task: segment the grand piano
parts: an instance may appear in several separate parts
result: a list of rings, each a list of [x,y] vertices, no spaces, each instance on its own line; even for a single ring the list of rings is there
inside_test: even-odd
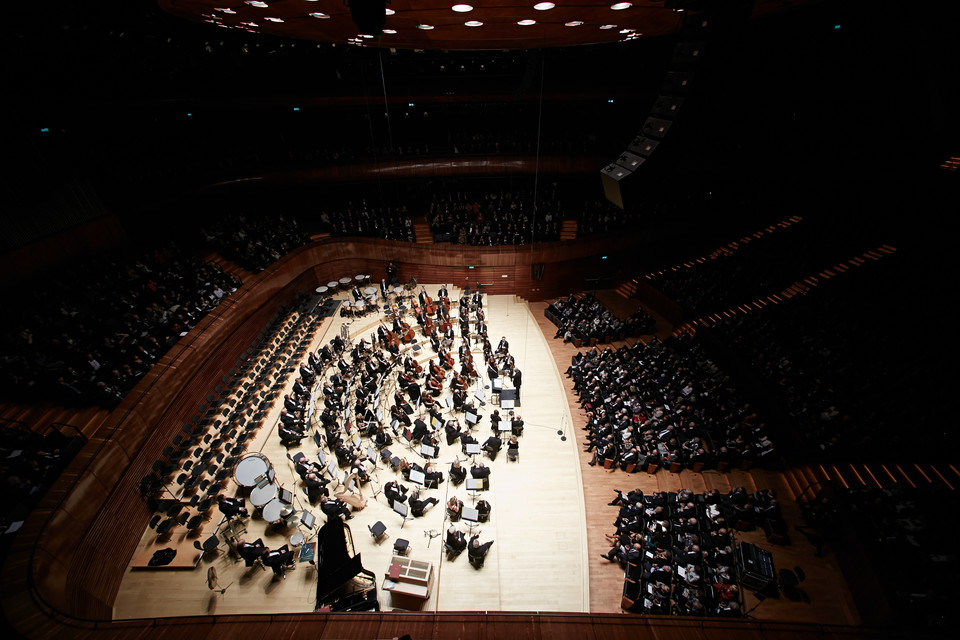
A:
[[[340,517],[332,517],[318,532],[316,562],[318,574],[316,610],[321,611],[379,611],[376,580],[375,574],[363,568],[360,555],[355,553],[351,530]]]

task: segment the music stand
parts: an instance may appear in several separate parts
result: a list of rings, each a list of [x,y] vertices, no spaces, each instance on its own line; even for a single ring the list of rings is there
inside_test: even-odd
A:
[[[474,396],[479,402],[481,407],[486,405],[485,399],[485,395],[482,389],[479,389],[474,392]]]
[[[409,478],[410,482],[423,486],[425,483],[425,476],[423,472],[415,470],[411,470]]]
[[[313,439],[315,443],[315,444],[319,449],[322,445],[322,437],[319,431],[315,431],[313,435]]]
[[[500,393],[500,406],[506,409],[510,409],[514,408],[516,399],[516,391],[513,389],[503,389]]]
[[[479,444],[476,443],[466,444],[466,454],[471,456],[475,455],[479,455],[481,452],[481,448]]]
[[[498,394],[502,392],[502,380],[498,377],[491,380],[492,393]]]
[[[292,504],[293,498],[293,493],[290,491],[282,487],[279,487],[278,492],[278,499],[284,504],[288,505]]]
[[[402,516],[403,520],[401,525],[401,529],[403,528],[408,512],[408,506],[406,503],[395,501],[393,505],[393,510],[397,513]]]
[[[430,445],[422,444],[420,451],[421,455],[426,458],[436,458],[436,448]]]
[[[464,506],[461,513],[461,520],[468,522],[468,528],[471,529],[477,525],[479,521],[479,512],[477,508]]]
[[[477,424],[478,420],[478,416],[477,413],[471,413],[468,411],[465,415],[465,422],[471,427]]]
[[[304,526],[309,530],[312,530],[316,520],[315,516],[309,511],[304,510],[300,512],[300,524]]]

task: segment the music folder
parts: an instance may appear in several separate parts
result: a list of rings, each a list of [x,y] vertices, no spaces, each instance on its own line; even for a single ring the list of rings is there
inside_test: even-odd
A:
[[[466,489],[469,491],[480,491],[484,490],[484,483],[483,479],[473,478],[467,478],[466,481]]]
[[[469,455],[477,455],[481,453],[481,446],[477,443],[466,444],[466,453]]]
[[[408,505],[405,503],[397,501],[394,501],[393,506],[393,510],[403,517],[406,517],[408,513]]]
[[[471,413],[467,412],[465,415],[465,420],[468,425],[476,425],[478,421],[478,417],[476,413]]]
[[[421,486],[425,484],[425,476],[423,472],[415,470],[411,470],[409,477],[410,481]]]
[[[466,521],[475,523],[479,521],[479,512],[476,508],[468,507],[464,506],[461,514],[461,518]]]
[[[436,450],[433,446],[422,444],[420,454],[427,458],[436,457]]]

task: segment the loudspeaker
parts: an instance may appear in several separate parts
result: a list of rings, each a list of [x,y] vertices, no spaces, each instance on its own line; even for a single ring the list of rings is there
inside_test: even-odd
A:
[[[695,78],[695,74],[690,72],[670,71],[666,73],[662,87],[662,93],[666,95],[686,95],[692,86]]]
[[[626,151],[614,162],[621,167],[634,172],[641,164],[646,161],[645,157],[633,153],[629,151]]]
[[[640,132],[645,136],[652,137],[661,140],[664,138],[672,123],[670,121],[653,117],[649,117],[645,122]]]
[[[629,151],[635,154],[644,156],[649,158],[653,151],[655,150],[659,143],[657,140],[638,135],[633,140],[628,147]]]
[[[675,46],[671,62],[671,66],[676,69],[681,70],[692,69],[699,65],[705,48],[705,42],[680,42]]]
[[[683,103],[683,98],[664,95],[659,95],[650,111],[652,115],[665,118],[675,119],[679,110]]]
[[[633,173],[631,170],[614,163],[613,163],[601,170],[601,179],[605,196],[609,201],[621,209],[624,208],[622,196],[619,183]]]

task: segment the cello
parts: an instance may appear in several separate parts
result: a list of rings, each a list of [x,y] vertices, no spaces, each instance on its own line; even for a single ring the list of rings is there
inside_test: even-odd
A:
[[[405,344],[412,342],[414,338],[414,329],[411,328],[409,324],[401,320],[400,323],[402,329],[402,333],[400,339]]]

